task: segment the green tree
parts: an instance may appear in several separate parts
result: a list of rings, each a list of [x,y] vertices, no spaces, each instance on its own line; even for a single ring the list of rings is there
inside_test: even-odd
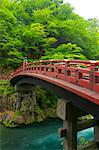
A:
[[[81,53],[82,49],[75,44],[68,43],[66,44],[60,44],[55,50],[54,48],[52,52],[52,49],[50,53],[50,51],[47,51],[46,55],[41,58],[43,59],[82,59],[82,60],[87,58],[82,54]]]
[[[17,67],[23,61],[23,57],[27,56],[29,60],[46,59],[57,59],[55,58],[62,59],[99,59],[99,20],[95,19],[90,19],[86,20],[75,13],[71,5],[67,3],[68,4],[63,4],[63,0],[1,0],[0,11],[0,67],[10,66],[13,68]]]

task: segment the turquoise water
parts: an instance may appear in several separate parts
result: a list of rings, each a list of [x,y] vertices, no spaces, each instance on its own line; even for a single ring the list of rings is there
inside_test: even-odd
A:
[[[2,125],[0,125],[0,134],[1,132],[0,143],[1,148],[0,150],[62,150],[62,144],[61,146],[62,141],[63,140],[58,137],[57,130],[58,128],[62,127],[62,121],[58,119],[49,119],[51,120],[47,120],[42,123],[36,123],[32,125],[24,127],[12,128],[14,129],[7,128]],[[83,144],[83,142],[88,141],[92,141],[93,139],[93,128],[82,131],[78,133],[78,144]]]

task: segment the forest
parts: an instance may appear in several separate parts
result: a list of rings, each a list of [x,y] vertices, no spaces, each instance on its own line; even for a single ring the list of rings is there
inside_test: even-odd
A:
[[[99,20],[95,18],[84,19],[84,18],[75,13],[74,8],[68,3],[64,4],[62,0],[0,0],[0,75],[3,76],[5,75],[5,69],[7,77],[9,73],[18,67],[19,67],[26,57],[29,62],[34,61],[40,60],[57,59],[70,59],[93,60],[99,60]],[[25,116],[24,111],[29,114],[30,112],[34,113],[33,109],[26,107],[28,106],[27,102],[22,103],[22,107],[17,112],[14,108],[13,104],[17,105],[16,104],[16,99],[14,95],[15,93],[15,89],[13,89],[7,81],[0,81],[0,112],[4,111],[3,116],[1,113],[1,122],[7,126],[13,126],[13,121],[16,117],[21,116]],[[54,97],[53,94],[45,90],[40,87],[36,87],[36,93],[37,105],[35,111],[36,116],[28,116],[29,120],[25,119],[24,123],[30,123],[36,121],[40,122],[41,121],[48,117],[56,117],[56,109],[57,97]],[[9,117],[9,113],[4,110],[9,110],[13,115]],[[3,119],[6,114],[7,114],[9,118]],[[3,100],[3,95],[5,95],[4,101]],[[8,95],[8,100],[6,97]]]
[[[85,19],[74,12],[74,8],[68,3],[64,4],[62,0],[0,0],[0,68],[9,68],[9,65],[13,69],[17,68],[23,61],[25,56],[30,61],[35,61],[39,59],[81,59],[99,60],[99,20],[95,18]]]

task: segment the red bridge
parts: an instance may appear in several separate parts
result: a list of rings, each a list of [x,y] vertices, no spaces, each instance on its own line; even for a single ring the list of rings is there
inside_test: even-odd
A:
[[[69,61],[65,60],[45,60],[43,61],[34,62],[28,63],[29,62],[24,62],[23,65],[14,72],[11,78],[11,83],[15,84],[19,81],[22,81],[23,78],[26,83],[31,79],[36,80],[37,80],[37,83],[33,83],[39,85],[44,86],[44,81],[48,84],[54,85],[60,88],[65,90],[65,93],[68,92],[75,94],[81,98],[84,98],[86,102],[87,103],[91,102],[92,106],[96,105],[98,108],[98,113],[99,111],[99,61],[86,61],[80,60],[82,61],[74,60]],[[77,99],[79,98],[77,98],[74,103],[76,103],[77,102],[79,106],[79,104],[80,98],[78,102]],[[89,107],[85,109],[88,111]],[[99,117],[99,113],[95,115],[97,116],[98,115]],[[81,107],[87,107],[82,105]],[[61,94],[60,92],[59,95]],[[42,80],[42,84],[41,82]]]
[[[23,65],[14,72],[11,78],[11,83],[15,84],[20,81],[20,82],[26,82],[26,84],[29,80],[32,83],[40,85],[48,89],[52,89],[56,94],[57,92],[59,96],[66,97],[67,99],[71,99],[71,100],[76,106],[81,108],[88,112],[95,115],[95,116],[99,118],[99,61],[93,61],[73,60],[69,61],[65,60],[45,60],[43,61],[34,62],[28,63],[29,62],[24,62]],[[61,90],[62,91],[58,93],[57,91]]]

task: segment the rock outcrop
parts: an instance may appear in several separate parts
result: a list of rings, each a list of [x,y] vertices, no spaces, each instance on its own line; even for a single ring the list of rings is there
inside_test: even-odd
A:
[[[13,89],[11,93],[10,92],[6,94],[4,91],[6,91],[5,90],[1,93],[0,94],[0,122],[4,124],[5,126],[10,127],[15,127],[20,125],[21,124],[28,124],[32,123],[36,121],[36,122],[40,122],[44,120],[49,117],[57,117],[56,114],[56,104],[57,98],[52,96],[49,92],[45,90],[40,87],[36,87],[35,92],[33,87],[33,91],[28,89],[29,90],[26,90],[18,92]],[[11,87],[7,85],[7,90],[13,88]],[[5,84],[3,85],[2,83],[2,87],[4,86],[6,90]]]

